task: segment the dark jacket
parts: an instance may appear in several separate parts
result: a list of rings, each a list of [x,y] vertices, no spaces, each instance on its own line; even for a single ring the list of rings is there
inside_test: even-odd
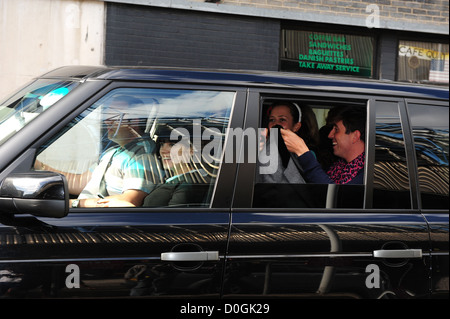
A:
[[[322,168],[320,164],[312,152],[307,152],[297,158],[304,170],[304,176],[307,182],[311,183],[324,184],[336,184],[326,173]],[[361,169],[353,179],[345,184],[364,184],[364,169]]]

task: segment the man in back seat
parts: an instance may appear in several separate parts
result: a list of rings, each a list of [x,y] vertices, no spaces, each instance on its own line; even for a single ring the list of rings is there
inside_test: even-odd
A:
[[[345,106],[338,109],[333,109],[333,117],[326,120],[334,126],[327,137],[332,140],[333,152],[339,159],[331,165],[329,169],[325,172],[302,138],[295,134],[287,130],[281,130],[282,136],[289,151],[297,155],[298,159],[304,170],[304,177],[306,181],[311,183],[334,184],[363,184],[364,178],[365,148],[365,131],[366,111],[365,107],[349,106]]]

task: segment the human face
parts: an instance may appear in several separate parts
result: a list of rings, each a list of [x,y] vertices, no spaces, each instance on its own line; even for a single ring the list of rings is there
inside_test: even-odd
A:
[[[124,145],[130,141],[130,139],[134,138],[130,131],[130,121],[127,117],[127,113],[122,112],[127,109],[127,104],[123,102],[113,102],[110,106],[105,114],[109,117],[104,120],[107,129],[108,135],[108,139],[112,140],[120,145]]]
[[[333,127],[328,136],[328,138],[332,140],[333,151],[335,155],[344,159],[348,162],[352,161],[353,148],[355,137],[355,132],[352,132],[346,135],[346,129],[344,125],[342,119],[341,121],[336,122]]]
[[[114,115],[106,119],[104,122],[106,125],[107,130],[108,134],[108,139],[113,140],[118,137],[119,137],[120,140],[121,131],[123,131],[124,114],[122,112],[122,114],[118,112]]]
[[[268,127],[270,129],[276,125],[280,125],[285,129],[295,132],[299,130],[301,126],[301,122],[295,122],[289,107],[284,105],[278,105],[271,110],[269,118],[269,122]]]
[[[105,115],[109,116],[105,121],[106,127],[108,131],[108,137],[110,140],[114,139],[118,137],[120,138],[122,128],[125,124],[125,116],[126,114],[122,111],[127,109],[127,104],[123,102],[114,101],[109,107],[106,111]]]
[[[162,162],[164,169],[173,170],[179,170],[181,173],[183,170],[183,164],[189,163],[190,152],[187,147],[181,143],[175,143],[168,140],[163,140],[160,145],[160,150],[159,150]],[[173,147],[177,145],[175,149]]]

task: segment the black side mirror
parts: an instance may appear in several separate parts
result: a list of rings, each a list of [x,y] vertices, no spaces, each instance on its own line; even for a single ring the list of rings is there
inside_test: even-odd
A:
[[[69,210],[69,195],[67,182],[64,176],[56,173],[40,171],[38,172],[17,173],[7,176],[1,184],[0,189],[0,213],[7,214],[31,214],[36,216],[61,218],[67,215]]]

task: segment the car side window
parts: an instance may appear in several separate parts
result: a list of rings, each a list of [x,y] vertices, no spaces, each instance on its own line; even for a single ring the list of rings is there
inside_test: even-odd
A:
[[[410,103],[408,106],[408,112],[412,129],[418,167],[418,175],[420,192],[421,196],[422,208],[436,208],[440,209],[449,208],[448,198],[449,192],[449,171],[448,167],[449,135],[449,128],[448,107],[433,105],[427,105],[415,103]]]
[[[304,208],[362,208],[364,199],[365,136],[367,101],[363,100],[354,101],[318,98],[301,98],[297,97],[277,99],[268,97],[262,101],[261,124],[262,132],[269,132],[263,134],[260,153],[257,169],[254,190],[253,207]],[[287,150],[283,146],[284,137],[278,135],[276,139],[272,132],[276,125],[293,132],[302,138],[309,151],[299,156],[291,149]],[[347,156],[337,151],[337,145],[343,145],[349,141],[344,140],[337,142],[340,136],[345,138],[352,136],[358,144],[358,148],[347,162],[342,159]],[[347,129],[343,126],[342,116],[348,116],[356,118],[359,124],[358,129],[352,127],[351,132],[359,131],[363,134],[355,133],[346,134]],[[289,127],[284,123],[294,120]],[[289,141],[285,143],[289,149]],[[298,140],[292,144],[298,145]],[[275,168],[269,170],[270,165]]]
[[[209,207],[216,178],[221,161],[222,145],[234,100],[235,93],[218,91],[125,88],[113,90],[89,107],[50,141],[40,148],[34,166],[34,170],[48,170],[62,173],[68,181],[71,201],[71,207],[121,207],[125,206],[170,207],[182,206]]]
[[[394,102],[384,102],[378,101],[376,107],[376,129],[374,179],[373,208],[404,208],[411,209],[410,182],[405,149],[405,142],[401,123],[398,103]]]

